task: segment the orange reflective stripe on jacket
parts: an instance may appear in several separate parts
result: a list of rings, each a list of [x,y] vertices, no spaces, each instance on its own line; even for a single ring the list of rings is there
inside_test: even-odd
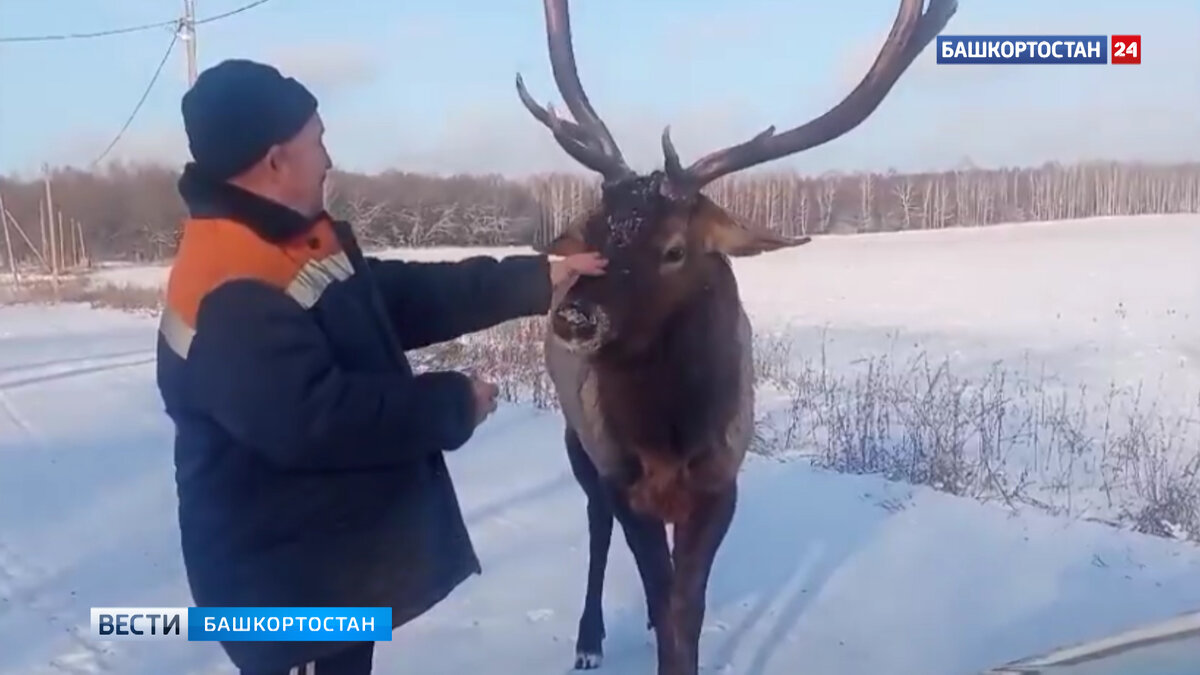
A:
[[[185,359],[195,334],[199,306],[207,294],[227,281],[238,279],[252,279],[264,282],[284,291],[304,308],[311,309],[331,282],[350,278],[354,272],[351,262],[341,247],[329,221],[320,221],[301,236],[283,245],[277,245],[262,239],[246,226],[231,220],[217,219],[194,219],[186,222],[177,257],[172,267],[167,286],[166,306],[160,320],[159,330],[172,351]]]

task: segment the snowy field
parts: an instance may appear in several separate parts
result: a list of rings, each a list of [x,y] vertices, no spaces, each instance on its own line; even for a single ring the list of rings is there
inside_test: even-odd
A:
[[[783,374],[764,387],[760,408],[769,456],[753,455],[744,472],[740,509],[713,571],[701,656],[706,672],[757,675],[824,674],[967,675],[1005,661],[1200,608],[1200,546],[1089,521],[1114,520],[1155,489],[1149,464],[1183,464],[1197,453],[1196,414],[1200,389],[1200,216],[1156,216],[909,233],[823,238],[797,250],[737,262],[737,273],[752,320],[771,351],[763,368]],[[215,644],[100,643],[84,637],[91,605],[188,605],[176,531],[170,429],[153,383],[154,318],[69,304],[0,307],[0,674],[115,673],[134,675],[234,673]],[[584,502],[565,461],[558,415],[520,402],[506,404],[450,462],[485,570],[442,605],[379,646],[378,673],[568,673],[585,578],[587,542]],[[847,439],[912,443],[895,431],[921,429],[920,422],[896,423],[875,436],[839,431],[836,399],[857,406],[882,357],[901,364],[918,354],[949,366],[969,401],[996,363],[1037,375],[1038,406],[1080,389],[1080,411],[1099,404],[1110,387],[1142,391],[1142,407],[1175,424],[1149,441],[1099,446],[1076,438],[1110,438],[1131,412],[1075,420],[1068,453],[1052,457],[1053,443],[1011,443],[1011,456],[994,458],[1002,471],[1032,462],[1031,485],[975,500],[871,475],[853,475],[815,468],[804,456],[844,463],[852,454],[838,444]],[[652,673],[653,649],[632,558],[619,535],[614,542],[606,599],[608,673]],[[95,275],[100,282],[160,286],[164,269],[112,267]],[[895,374],[893,407],[915,413],[944,408],[939,399],[898,403],[905,381]],[[462,257],[462,249],[388,253],[425,260]],[[1155,461],[1118,462],[1119,449],[1155,449]],[[810,392],[814,370],[845,385]],[[1069,486],[1049,484],[1054,477],[1078,481]]]

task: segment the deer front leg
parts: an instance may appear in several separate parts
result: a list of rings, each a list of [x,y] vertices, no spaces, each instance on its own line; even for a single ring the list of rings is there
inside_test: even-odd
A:
[[[669,604],[668,619],[673,654],[667,669],[660,663],[660,675],[697,675],[699,668],[699,641],[706,609],[706,597],[708,582],[716,554],[729,528],[736,508],[737,494],[736,482],[718,492],[696,494],[693,503],[693,509],[686,519],[676,524],[674,540],[674,575]]]
[[[568,458],[573,474],[584,491],[587,499],[587,516],[589,536],[589,561],[584,606],[579,620],[576,645],[575,670],[590,670],[600,667],[603,659],[603,642],[606,634],[602,606],[603,591],[614,517],[610,497],[595,467],[585,452],[576,432],[568,426],[565,435]]]
[[[647,628],[657,628],[668,604],[672,571],[671,556],[667,541],[665,525],[660,520],[638,513],[631,508],[615,488],[611,493],[614,514],[622,526],[628,546],[634,557],[636,566],[643,585],[647,608]]]

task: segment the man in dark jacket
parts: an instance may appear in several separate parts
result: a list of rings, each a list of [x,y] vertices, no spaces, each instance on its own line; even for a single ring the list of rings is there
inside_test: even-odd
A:
[[[413,373],[403,352],[515,319],[548,312],[552,287],[579,274],[602,274],[605,261],[588,255],[550,261],[544,256],[476,257],[453,263],[383,261],[363,256],[349,225],[331,220],[323,207],[323,183],[330,166],[316,101],[302,85],[266,65],[234,59],[202,73],[182,101],[182,112],[193,158],[178,183],[190,215],[171,271],[158,342],[158,382],[166,410],[176,426],[175,457],[182,549],[193,600],[200,606],[376,606],[392,608],[393,628],[423,614],[480,569],[442,453],[460,448],[495,406],[496,387],[454,371]],[[374,642],[222,642],[232,661],[247,675],[361,675],[371,672]]]

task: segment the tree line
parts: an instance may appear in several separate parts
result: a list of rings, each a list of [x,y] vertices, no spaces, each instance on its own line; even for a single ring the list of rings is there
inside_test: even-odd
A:
[[[724,178],[705,189],[707,194],[738,215],[788,234],[830,234],[929,229],[1096,216],[1200,212],[1200,163],[1172,164],[1092,162],[1013,168],[962,167],[949,171],[917,173],[829,173],[809,176],[787,171],[755,171]],[[354,221],[365,246],[449,246],[535,244],[545,242],[597,200],[599,182],[593,176],[562,173],[514,179],[496,175],[435,176],[399,171],[368,174],[333,171],[328,189],[328,206],[333,215]],[[185,210],[177,192],[178,167],[114,163],[100,171],[54,169],[43,179],[22,180],[0,178],[0,195],[8,215],[7,245],[18,264],[42,264],[51,245],[61,248],[68,242],[94,260],[159,261],[173,256]],[[53,216],[47,216],[47,181],[51,187]],[[64,223],[55,242],[54,222]]]

